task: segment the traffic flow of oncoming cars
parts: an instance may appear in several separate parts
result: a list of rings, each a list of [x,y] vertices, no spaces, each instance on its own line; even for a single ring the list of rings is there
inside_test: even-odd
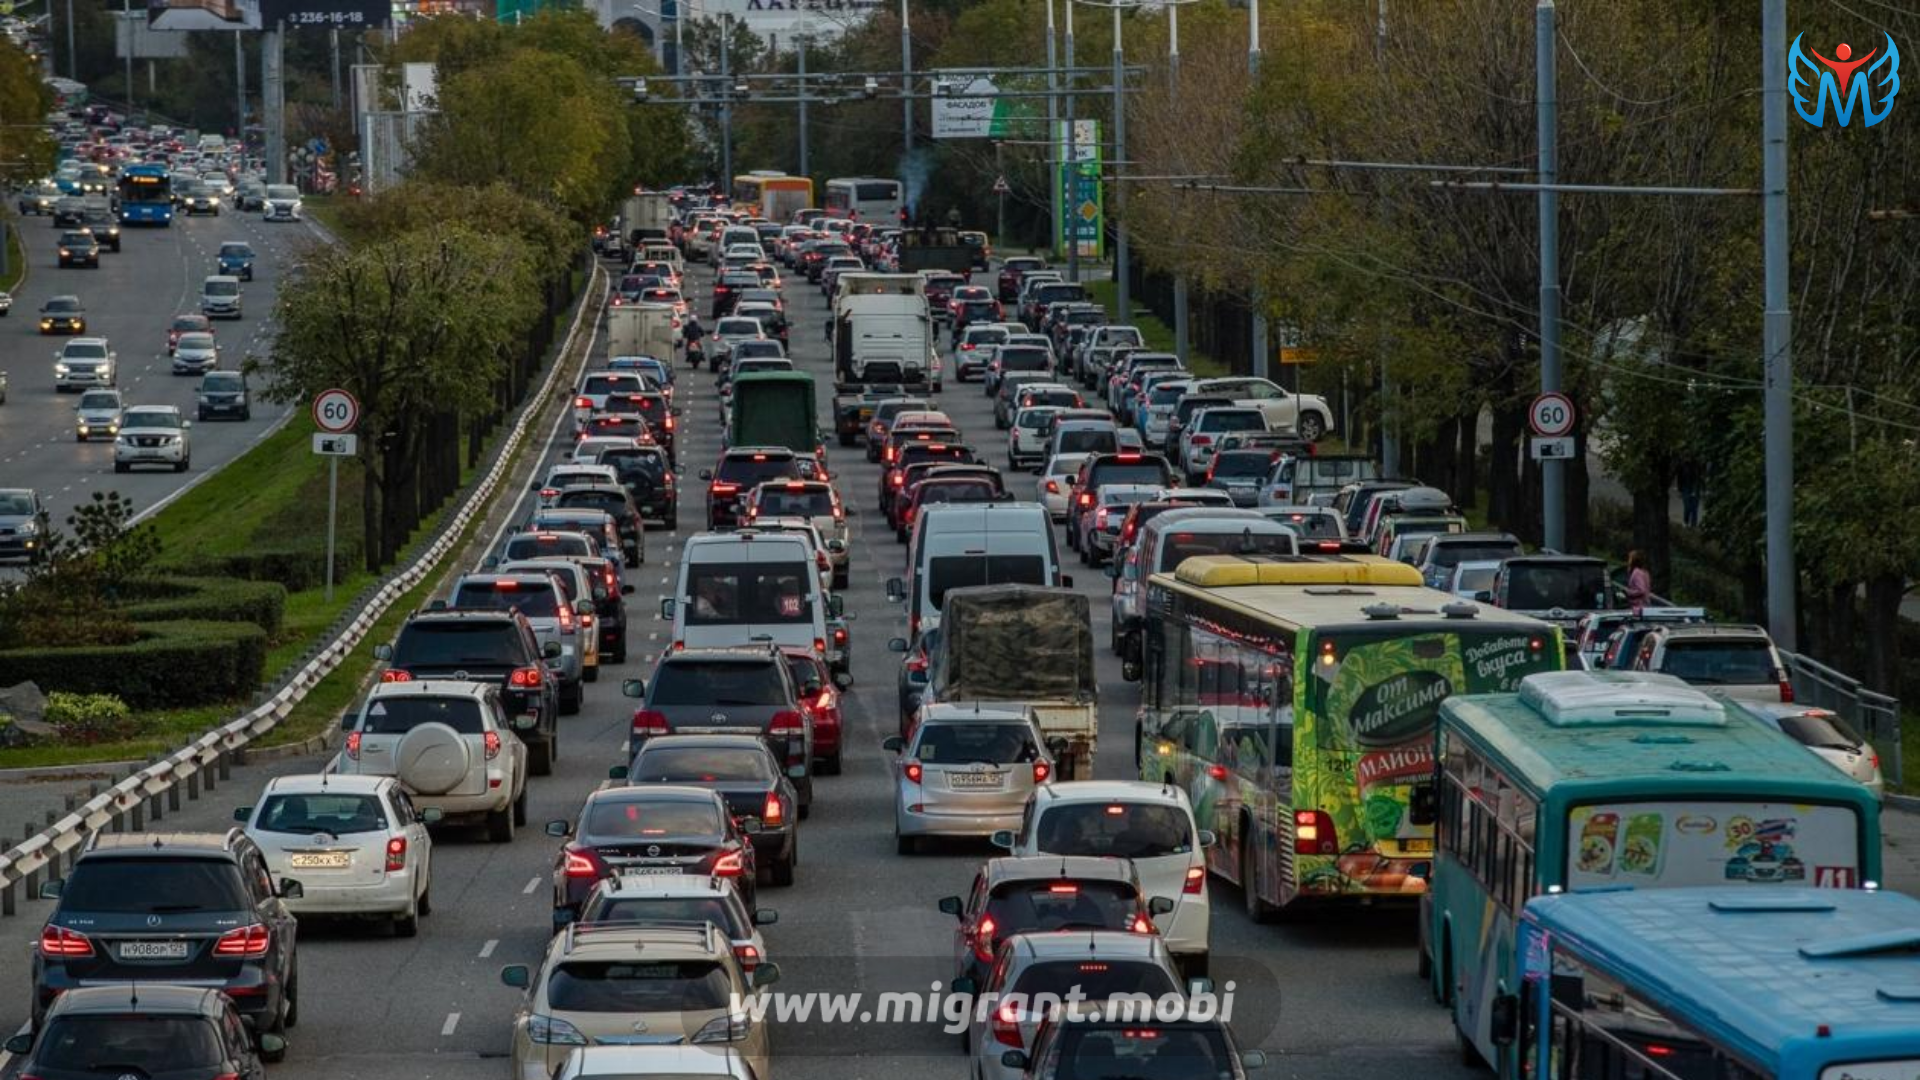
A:
[[[385,1074],[353,1038],[392,1030],[405,1069],[527,1080],[642,1076],[756,1079],[914,1071],[980,1080],[1241,1080],[1282,1053],[1302,1076],[1331,1068],[1293,1047],[1381,1011],[1394,1029],[1331,1052],[1342,1075],[1445,1070],[1448,1044],[1505,1077],[1807,1077],[1779,1063],[1909,1061],[1920,1029],[1885,996],[1822,1020],[1846,1054],[1741,1026],[1768,990],[1721,977],[1683,943],[1653,951],[1633,940],[1638,917],[1713,928],[1763,951],[1745,917],[1812,945],[1778,961],[1809,975],[1907,949],[1882,850],[1878,759],[1841,716],[1795,700],[1783,659],[1762,630],[1682,608],[1628,607],[1591,564],[1474,528],[1442,492],[1341,451],[1324,401],[1185,370],[1036,255],[974,262],[847,209],[902,194],[896,181],[848,177],[824,193],[831,209],[769,209],[698,187],[638,192],[595,235],[608,290],[583,309],[584,370],[556,376],[558,412],[483,531],[365,651],[377,672],[329,719],[324,749],[236,773],[219,821],[169,832],[104,831],[50,882],[15,1053],[34,1075],[166,1076],[166,1047],[221,1062],[218,1076]],[[238,251],[168,334],[168,366],[199,377],[194,411],[146,404],[100,338],[65,337],[76,440],[116,440],[115,465],[189,467],[192,433],[249,409],[219,300],[249,277]],[[0,488],[0,554],[32,558],[38,496]],[[964,1003],[958,1021],[885,1016],[877,997],[929,992]],[[844,1020],[786,1012],[821,996],[862,999]],[[243,196],[275,221],[302,211],[266,185]],[[797,191],[802,178],[759,176],[740,191]],[[137,1019],[170,1039],[130,1037]]]

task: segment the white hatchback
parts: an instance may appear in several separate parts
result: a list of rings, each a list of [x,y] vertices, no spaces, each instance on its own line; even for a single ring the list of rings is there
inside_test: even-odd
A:
[[[314,774],[277,777],[269,781],[257,804],[237,808],[234,815],[262,851],[274,879],[297,878],[304,894],[286,901],[294,915],[347,915],[391,918],[397,936],[410,937],[417,933],[419,916],[431,913],[431,840],[426,826],[442,819],[439,808],[415,809],[399,780],[388,776]]]

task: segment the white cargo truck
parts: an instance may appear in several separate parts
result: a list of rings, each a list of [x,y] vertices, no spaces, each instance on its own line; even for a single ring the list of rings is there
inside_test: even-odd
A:
[[[607,309],[607,327],[608,357],[647,356],[672,362],[681,339],[682,329],[676,310],[672,305],[641,303],[612,306]]]
[[[919,274],[848,273],[840,277],[830,330],[834,345],[836,386],[840,388],[878,383],[901,384],[916,388],[940,389],[935,337]]]
[[[623,230],[629,245],[636,249],[648,241],[667,239],[672,218],[672,208],[668,196],[662,192],[638,192],[624,200],[621,217]]]

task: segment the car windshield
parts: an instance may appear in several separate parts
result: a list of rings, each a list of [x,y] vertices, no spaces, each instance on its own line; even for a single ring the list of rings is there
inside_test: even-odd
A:
[[[624,960],[608,962],[568,961],[555,968],[546,985],[546,1008],[557,1013],[574,1012],[640,1014],[677,1014],[727,1008],[733,988],[725,970],[717,961],[697,960],[644,962]]]
[[[182,350],[210,350],[214,347],[215,341],[212,334],[204,332],[194,332],[181,335],[177,343],[177,347]]]
[[[60,908],[63,913],[114,914],[160,914],[208,911],[250,911],[253,905],[243,889],[237,865],[225,858],[190,858],[178,857],[119,857],[83,859],[75,868],[61,892]]]
[[[1778,720],[1780,728],[1798,742],[1813,748],[1854,751],[1861,748],[1866,742],[1843,718],[1833,713],[1821,711],[1809,712],[1780,716]]]
[[[629,771],[629,781],[635,783],[692,783],[730,781],[770,781],[773,775],[766,753],[760,746],[727,747],[644,747]]]
[[[665,458],[661,451],[646,448],[616,447],[600,451],[596,463],[613,466],[623,483],[631,483],[636,476],[644,475],[650,479],[657,480],[664,476],[667,469]]]
[[[731,938],[744,937],[752,932],[737,906],[720,897],[666,897],[602,898],[596,903],[590,903],[582,918],[582,923],[603,922],[674,922],[713,923]]]
[[[289,185],[266,185],[266,197],[275,200],[292,200],[299,198],[297,186]]]
[[[1003,344],[1009,336],[1009,332],[1005,329],[1000,327],[985,327],[983,328],[968,328],[963,337],[963,343],[982,344]],[[969,305],[969,311],[972,312],[972,305]]]
[[[80,312],[82,308],[78,300],[74,298],[55,297],[47,301],[43,308],[45,312],[52,314],[71,314]]]
[[[1295,543],[1291,532],[1266,526],[1259,532],[1254,532],[1251,527],[1218,532],[1176,531],[1168,533],[1161,548],[1159,571],[1173,571],[1187,558],[1212,555],[1286,555],[1294,553]]]
[[[1050,994],[1063,998],[1074,990],[1089,1000],[1100,1001],[1118,995],[1144,995],[1156,1000],[1179,991],[1165,969],[1158,964],[1090,959],[1054,961],[1035,964],[1023,971],[1012,989],[1014,993],[1027,995],[1028,1001],[1041,994]]]
[[[335,836],[384,831],[389,827],[379,797],[366,794],[304,793],[268,796],[259,810],[254,828],[268,832],[298,834],[328,833]]]
[[[1774,664],[1771,647],[1764,641],[1672,640],[1667,645],[1661,671],[1691,683],[1703,685],[1745,685],[1778,683],[1780,674]]]
[[[912,752],[913,757],[925,764],[962,765],[981,763],[997,765],[1034,762],[1040,755],[1028,724],[1020,723],[979,722],[922,724]]]
[[[1227,451],[1218,455],[1212,468],[1214,477],[1265,478],[1272,464],[1272,455],[1266,452]]]
[[[1520,555],[1519,544],[1511,541],[1487,541],[1483,542],[1435,543],[1428,557],[1429,564],[1436,567],[1452,568],[1465,562],[1496,561]]]
[[[1090,473],[1088,488],[1096,489],[1111,484],[1167,486],[1171,480],[1171,472],[1158,460],[1143,459],[1137,462],[1111,462],[1097,467]]]
[[[731,336],[758,337],[762,331],[760,323],[755,319],[721,319],[715,327],[715,333],[720,336]]]
[[[505,544],[502,561],[513,561],[558,556],[585,556],[595,554],[588,539],[584,535],[550,534],[514,536]]]
[[[557,590],[545,582],[506,579],[462,582],[456,589],[449,606],[456,609],[469,610],[517,610],[530,618],[557,618]]]
[[[176,331],[185,331],[205,329],[208,325],[204,317],[196,316],[183,316],[174,318],[170,328]]]
[[[928,570],[928,600],[933,608],[940,609],[947,592],[952,589],[978,585],[1015,583],[1044,586],[1048,584],[1045,557],[1039,553],[1027,554],[965,555],[940,556],[930,560]]]
[[[754,505],[762,516],[774,516],[827,517],[833,514],[833,497],[830,488],[819,487],[796,490],[778,487],[763,487],[758,489]]]
[[[1603,564],[1595,563],[1524,565],[1511,567],[1504,606],[1512,610],[1533,611],[1554,609],[1595,610],[1607,607],[1607,581]]]
[[[1475,593],[1492,590],[1498,570],[1497,564],[1460,569],[1454,587],[1455,591]]]
[[[1122,1028],[1074,1026],[1068,1026],[1061,1039],[1054,1074],[1060,1080],[1162,1080],[1166,1078],[1232,1078],[1241,1073],[1220,1029],[1208,1027],[1129,1026]]]
[[[712,802],[685,798],[647,798],[643,796],[596,800],[590,806],[579,831],[582,835],[597,838],[682,837],[718,837],[725,831],[720,816]]]
[[[62,360],[101,360],[106,358],[108,351],[105,345],[95,342],[71,342],[62,350]]]
[[[114,392],[103,392],[96,391],[86,393],[81,397],[78,408],[86,411],[116,409],[120,407],[120,400],[118,394]]]
[[[1193,850],[1192,830],[1186,814],[1177,807],[1158,803],[1115,802],[1064,803],[1046,808],[1035,829],[1037,851],[1047,854],[1132,858],[1147,858],[1187,853]]]
[[[1048,369],[1048,355],[1045,350],[1037,348],[1015,347],[1003,347],[998,354],[999,363],[1002,371],[1043,371]]]
[[[181,421],[178,415],[170,410],[133,409],[124,414],[123,426],[129,428],[180,428]]]
[[[470,697],[437,697],[397,695],[370,700],[361,718],[358,730],[365,734],[403,735],[424,724],[440,723],[463,735],[479,735],[485,731],[481,703]]]
[[[1024,881],[996,887],[987,905],[987,913],[994,923],[998,937],[1031,931],[1051,932],[1075,929],[1130,930],[1141,909],[1137,890],[1128,883],[1116,881],[1078,882],[1061,881],[1045,882]]]
[[[652,707],[726,705],[739,707],[756,706],[793,706],[786,684],[780,677],[780,669],[771,662],[742,662],[683,660],[656,667],[647,702]]]
[[[923,506],[939,503],[990,502],[998,500],[1001,494],[990,481],[954,480],[941,480],[920,484],[915,490],[914,499],[917,504]]]
[[[466,665],[496,667],[515,666],[528,659],[512,623],[496,618],[481,620],[440,620],[410,623],[403,629],[394,649],[394,663],[396,667]]]
[[[1057,450],[1061,453],[1086,454],[1112,452],[1116,450],[1118,443],[1117,430],[1109,426],[1068,428],[1057,432]],[[1150,482],[1159,483],[1156,469],[1156,479]]]
[[[253,252],[249,246],[243,243],[225,243],[220,247],[219,256],[229,258],[249,258],[253,256]]]
[[[688,565],[685,620],[687,625],[746,623],[806,623],[813,618],[813,604],[807,584],[813,568],[806,562],[770,563],[698,562]]]
[[[766,480],[791,478],[797,476],[798,466],[795,458],[788,454],[775,455],[753,454],[749,455],[729,455],[722,460],[715,473],[716,481],[736,484],[744,487],[756,485]]]
[[[109,1015],[73,1015],[54,1018],[33,1051],[34,1072],[112,1075],[134,1073],[145,1076],[192,1072],[204,1076],[223,1071],[227,1059],[214,1019],[193,1015],[143,1015],[136,1013],[116,1013]]]
[[[1199,429],[1213,432],[1228,431],[1244,431],[1265,430],[1265,416],[1257,410],[1209,410],[1200,421]]]
[[[638,375],[623,373],[589,374],[582,387],[581,394],[595,396],[621,392],[636,392],[644,389],[644,384]]]

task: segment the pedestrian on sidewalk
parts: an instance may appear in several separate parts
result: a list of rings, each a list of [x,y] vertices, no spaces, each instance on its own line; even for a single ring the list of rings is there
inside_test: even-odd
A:
[[[1684,526],[1688,528],[1698,527],[1703,481],[1699,464],[1690,458],[1682,459],[1677,468],[1676,479],[1682,504]]]
[[[1625,596],[1626,603],[1633,612],[1638,613],[1649,604],[1652,596],[1652,584],[1648,558],[1643,551],[1636,549],[1629,552],[1627,563],[1628,572]]]

